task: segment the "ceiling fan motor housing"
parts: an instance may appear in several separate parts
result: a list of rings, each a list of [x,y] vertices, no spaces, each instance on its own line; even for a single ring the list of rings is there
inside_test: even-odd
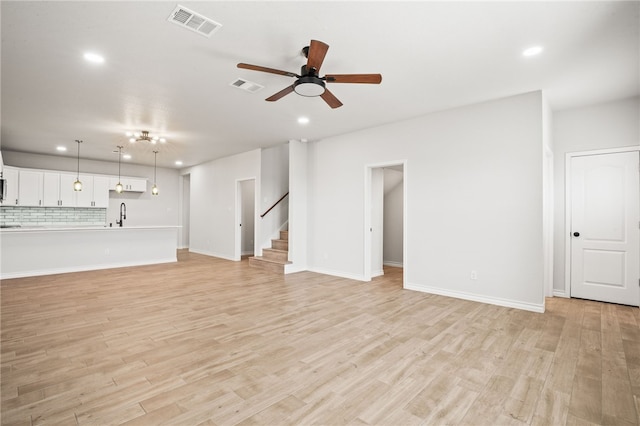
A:
[[[318,96],[322,95],[325,91],[325,84],[323,80],[318,77],[312,75],[300,77],[294,84],[294,91],[301,96],[312,97]]]

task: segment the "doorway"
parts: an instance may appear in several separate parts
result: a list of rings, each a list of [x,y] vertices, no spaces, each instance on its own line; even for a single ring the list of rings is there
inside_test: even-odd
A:
[[[407,271],[405,259],[407,255],[406,244],[406,206],[407,202],[406,191],[406,160],[365,166],[364,259],[364,279],[368,281],[384,273],[384,266],[401,267],[403,271],[402,285],[404,286]]]
[[[181,190],[182,195],[181,218],[180,239],[178,247],[182,249],[188,249],[190,242],[190,174],[182,175]]]
[[[567,158],[567,259],[570,296],[580,298],[636,306],[640,306],[640,289],[639,285],[640,271],[640,159],[639,150],[628,150],[569,154]]]
[[[255,178],[236,180],[236,218],[235,251],[234,260],[241,260],[243,256],[251,256],[255,254],[256,217],[257,215],[255,209],[256,204],[255,199]]]

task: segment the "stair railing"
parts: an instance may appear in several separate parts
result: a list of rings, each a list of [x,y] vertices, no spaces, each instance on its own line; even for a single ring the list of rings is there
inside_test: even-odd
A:
[[[262,218],[265,216],[274,208],[281,202],[289,195],[289,192],[287,192],[277,201],[262,214],[259,216]]]

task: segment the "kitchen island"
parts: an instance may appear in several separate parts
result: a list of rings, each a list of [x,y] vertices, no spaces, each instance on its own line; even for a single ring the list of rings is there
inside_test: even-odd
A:
[[[177,246],[179,226],[153,226],[111,227],[89,226],[81,227],[60,226],[56,227],[28,227],[0,229],[0,279],[5,279],[91,270],[174,262],[177,262]]]

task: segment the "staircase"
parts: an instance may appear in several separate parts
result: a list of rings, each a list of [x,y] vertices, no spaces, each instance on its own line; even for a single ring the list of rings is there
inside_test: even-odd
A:
[[[249,265],[253,267],[259,268],[273,272],[284,274],[284,265],[292,263],[288,261],[288,231],[280,231],[280,239],[272,239],[272,247],[263,249],[263,256],[249,257]]]

